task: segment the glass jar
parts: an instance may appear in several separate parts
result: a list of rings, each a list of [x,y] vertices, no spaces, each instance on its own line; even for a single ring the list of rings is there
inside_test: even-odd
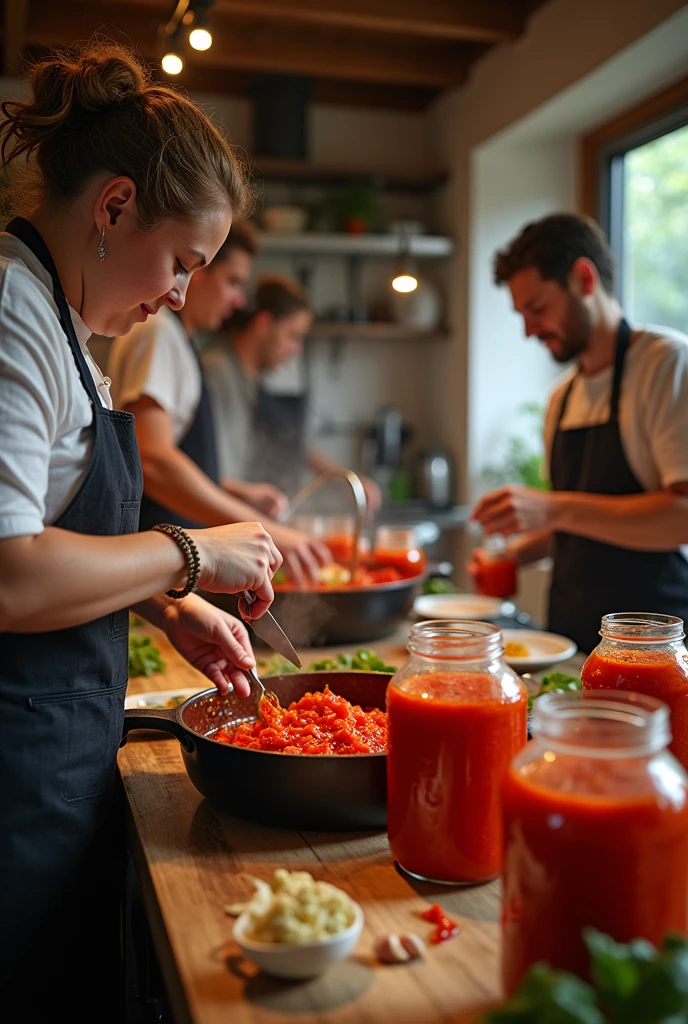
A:
[[[374,564],[380,566],[390,566],[399,570],[405,579],[422,573],[426,565],[425,553],[417,542],[416,533],[413,528],[394,528],[386,526],[381,526],[376,530],[372,559]]]
[[[335,563],[348,567],[352,560],[354,549],[355,527],[355,515],[342,515],[328,514],[320,516],[321,527],[318,535],[329,550]],[[362,536],[359,540],[359,559],[367,556],[369,549],[369,542]]]
[[[505,846],[504,851],[502,924],[502,975],[505,994],[513,994],[531,964],[544,959],[553,967],[585,976],[589,960],[580,932],[592,926],[622,943],[641,936],[658,944],[669,930],[685,931],[688,894],[688,776],[667,749],[670,738],[668,707],[654,698],[622,691],[596,691],[587,693],[546,693],[535,702],[531,726],[534,738],[516,758],[507,775],[503,793]]]
[[[671,710],[672,752],[688,771],[688,652],[683,642],[685,634],[683,620],[674,616],[652,613],[625,612],[605,615],[602,619],[600,633],[602,640],[585,661],[581,673],[583,690],[604,689],[621,689],[649,695],[665,702]]]
[[[483,882],[500,874],[502,856],[500,786],[514,756],[526,743],[527,691],[521,679],[503,662],[503,641],[500,629],[486,622],[441,620],[420,622],[412,626],[408,646],[410,658],[390,682],[387,693],[388,728],[388,835],[393,858],[406,872],[421,879],[448,884]]]
[[[515,557],[509,553],[507,542],[501,534],[485,536],[481,546],[474,550],[473,556],[477,569],[474,575],[476,592],[482,595],[500,598],[506,598],[514,596],[518,590],[517,571],[518,565]]]

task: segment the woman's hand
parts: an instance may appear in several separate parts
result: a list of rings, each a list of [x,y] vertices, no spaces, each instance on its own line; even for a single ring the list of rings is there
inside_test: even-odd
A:
[[[255,593],[257,598],[252,611],[252,618],[259,618],[272,602],[274,596],[271,581],[274,574],[282,563],[282,557],[271,537],[258,522],[245,522],[202,530],[192,530],[188,531],[198,548],[201,561],[201,574],[198,587],[214,593],[238,593],[244,590],[250,590]]]
[[[200,596],[192,594],[180,601],[173,600],[164,607],[162,626],[172,644],[190,664],[206,675],[223,696],[229,692],[228,679],[232,684],[238,696],[250,696],[250,686],[242,669],[255,668],[255,660],[246,628],[239,620],[205,601]]]

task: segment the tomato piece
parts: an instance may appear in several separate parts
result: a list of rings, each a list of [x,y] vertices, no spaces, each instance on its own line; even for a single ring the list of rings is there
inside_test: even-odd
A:
[[[445,941],[459,934],[460,930],[459,926],[448,917],[445,914],[439,904],[433,904],[429,909],[420,915],[425,920],[435,924],[436,928],[431,937],[431,943],[436,944]]]

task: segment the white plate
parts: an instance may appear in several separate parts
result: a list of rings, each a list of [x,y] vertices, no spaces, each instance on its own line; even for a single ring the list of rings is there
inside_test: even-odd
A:
[[[502,599],[468,593],[423,595],[415,599],[413,606],[413,611],[419,618],[427,620],[446,618],[453,619],[487,620],[500,615],[504,604]]]
[[[577,652],[577,645],[569,638],[556,634],[542,631],[523,629],[505,629],[503,633],[504,643],[515,642],[523,644],[528,650],[528,657],[515,657],[505,656],[505,661],[519,673],[539,671],[570,658]]]
[[[182,697],[185,699],[210,687],[210,681],[207,687],[184,688],[171,690],[151,691],[130,695],[125,698],[125,708],[126,710],[164,707],[164,702],[171,698]]]

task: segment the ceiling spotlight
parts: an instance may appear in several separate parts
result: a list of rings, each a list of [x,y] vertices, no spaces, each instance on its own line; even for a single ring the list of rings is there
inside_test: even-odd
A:
[[[161,63],[163,71],[169,75],[176,76],[183,70],[184,64],[183,60],[180,55],[172,50],[171,50],[163,56]]]
[[[195,50],[202,51],[208,50],[211,47],[213,40],[211,32],[206,27],[194,27],[189,34],[189,43]]]
[[[409,239],[403,234],[400,239],[400,251],[396,261],[392,282],[392,288],[399,293],[409,293],[415,291],[418,286],[418,281],[415,263],[410,254],[409,249]]]
[[[415,276],[408,274],[399,274],[392,279],[392,286],[394,290],[400,293],[409,293],[415,290],[418,285],[418,281]]]

